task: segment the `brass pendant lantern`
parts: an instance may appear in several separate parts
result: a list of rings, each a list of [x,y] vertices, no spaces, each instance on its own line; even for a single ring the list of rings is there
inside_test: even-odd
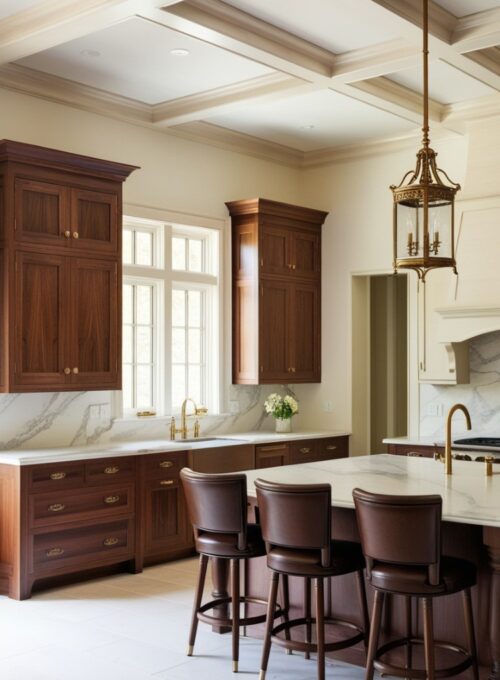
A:
[[[461,185],[451,181],[447,174],[436,166],[436,152],[429,146],[428,81],[428,0],[423,0],[423,147],[418,151],[416,168],[406,173],[398,186],[390,185],[393,193],[394,257],[393,264],[395,273],[401,269],[411,269],[417,272],[419,279],[424,280],[428,271],[435,268],[452,267],[457,274],[454,247],[454,198]]]

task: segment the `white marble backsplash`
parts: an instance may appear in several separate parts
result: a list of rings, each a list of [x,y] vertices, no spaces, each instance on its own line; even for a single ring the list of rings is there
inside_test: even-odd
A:
[[[126,419],[114,418],[114,393],[107,391],[73,392],[0,395],[0,449],[66,447],[135,440],[160,439],[169,436],[170,418]],[[265,415],[263,405],[266,398],[271,392],[289,393],[296,397],[290,386],[266,385],[262,386],[229,386],[228,402],[238,406],[236,413],[215,416],[207,415],[201,422],[202,435],[213,434],[226,434],[240,431],[271,430],[275,427],[272,418]],[[92,417],[95,410],[90,408],[97,405],[104,416]],[[294,427],[299,427],[300,415],[294,417]],[[190,428],[193,424],[193,419],[189,419]]]
[[[420,436],[437,436],[444,439],[444,420],[449,409],[454,403],[461,402],[470,410],[473,432],[500,432],[500,332],[493,332],[473,338],[469,343],[470,363],[470,384],[448,386],[424,384],[420,385]],[[466,430],[465,419],[457,413],[453,428],[454,434]],[[429,415],[434,411],[438,415]]]

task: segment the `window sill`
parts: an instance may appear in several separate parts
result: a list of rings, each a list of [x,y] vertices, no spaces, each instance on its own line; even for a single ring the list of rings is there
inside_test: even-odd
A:
[[[170,415],[140,416],[132,414],[126,414],[113,418],[114,422],[118,423],[123,422],[148,422],[152,421],[157,422],[170,422],[173,416],[177,419],[181,417],[181,412]],[[222,418],[233,417],[237,414],[227,412],[221,413],[213,413],[211,412],[202,417],[205,418]],[[188,414],[187,418],[193,418],[195,414]],[[200,422],[204,421],[200,416]]]

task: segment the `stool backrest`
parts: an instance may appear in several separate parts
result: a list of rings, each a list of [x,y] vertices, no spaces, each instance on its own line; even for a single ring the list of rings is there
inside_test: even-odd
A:
[[[274,547],[297,549],[315,549],[321,552],[321,566],[328,567],[331,563],[331,488],[329,484],[301,485],[278,484],[260,479],[255,480],[262,533],[268,552]]]
[[[441,529],[442,499],[439,495],[400,496],[372,493],[359,489],[354,489],[353,494],[360,537],[369,576],[374,563],[379,562],[407,566],[426,566],[428,570],[428,580],[431,585],[438,585],[440,581]]]
[[[199,473],[187,468],[183,468],[180,473],[184,489],[188,511],[195,534],[202,532],[223,533],[237,534],[238,550],[245,550],[247,543],[247,503],[246,476],[242,474],[211,474]]]

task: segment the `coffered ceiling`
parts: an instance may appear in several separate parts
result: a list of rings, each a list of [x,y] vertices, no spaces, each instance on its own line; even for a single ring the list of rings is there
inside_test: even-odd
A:
[[[421,133],[421,0],[203,0],[7,0],[0,0],[0,86],[28,93],[189,137],[298,165],[330,162],[352,151],[359,154],[381,140],[412,138]],[[500,0],[430,0],[430,83],[432,136],[464,134],[467,120],[500,115]]]

